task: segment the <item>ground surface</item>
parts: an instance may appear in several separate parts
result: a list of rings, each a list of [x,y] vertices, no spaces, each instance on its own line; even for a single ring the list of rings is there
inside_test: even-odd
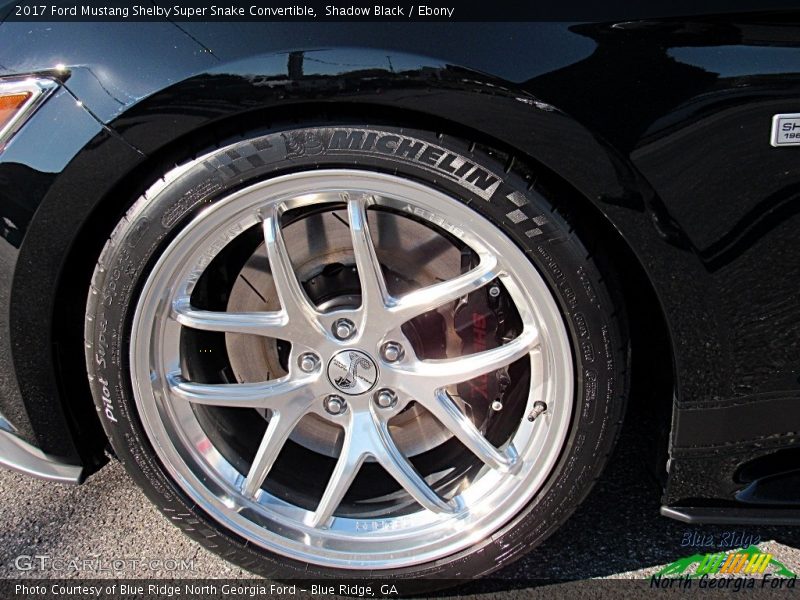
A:
[[[172,561],[189,561],[191,568],[184,570],[167,570],[156,565],[128,565],[119,573],[100,573],[99,576],[128,578],[145,577],[242,578],[252,575],[209,553],[183,535],[150,505],[118,464],[112,463],[82,486],[74,487],[51,484],[0,470],[0,505],[3,514],[0,529],[0,578],[35,577],[93,577],[91,572],[17,569],[17,556],[42,555],[65,560],[98,557],[107,563],[117,559],[160,560],[173,567]],[[691,527],[659,516],[659,490],[642,462],[636,437],[626,432],[606,472],[585,503],[559,532],[528,556],[496,574],[501,580],[470,583],[461,593],[487,598],[529,598],[532,586],[543,592],[542,583],[531,580],[607,578],[641,579],[679,558],[708,549],[681,546],[687,534],[712,535],[718,541],[732,529],[749,536],[760,536],[762,549],[767,550],[794,572],[800,573],[800,528],[778,527]],[[547,585],[548,594],[561,588],[568,597],[605,597],[603,593],[582,594],[571,583]],[[620,589],[608,588],[608,597],[627,595]]]

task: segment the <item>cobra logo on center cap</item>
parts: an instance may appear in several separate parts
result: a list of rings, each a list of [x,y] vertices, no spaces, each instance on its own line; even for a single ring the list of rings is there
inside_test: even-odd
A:
[[[370,391],[376,384],[378,377],[378,369],[376,363],[365,353],[359,350],[345,350],[338,353],[330,360],[327,370],[328,379],[335,388],[344,394],[357,395]]]

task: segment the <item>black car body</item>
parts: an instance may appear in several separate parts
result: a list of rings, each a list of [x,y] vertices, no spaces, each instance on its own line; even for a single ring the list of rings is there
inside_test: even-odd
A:
[[[143,187],[142,174],[176,163],[184,147],[204,142],[214,132],[235,132],[253,122],[360,115],[469,135],[520,154],[541,166],[571,202],[570,210],[591,214],[608,253],[623,267],[619,288],[632,312],[634,389],[631,403],[642,407],[656,452],[652,462],[664,485],[663,514],[689,521],[797,523],[800,516],[800,255],[796,246],[800,224],[800,149],[770,145],[773,116],[800,112],[800,13],[746,13],[597,23],[213,23],[159,21],[147,23],[3,23],[0,27],[0,77],[37,76],[53,80],[55,88],[0,153],[0,412],[4,417],[4,444],[17,450],[5,463],[62,480],[80,481],[104,465],[106,444],[87,385],[82,352],[82,319],[92,267],[114,224]]]

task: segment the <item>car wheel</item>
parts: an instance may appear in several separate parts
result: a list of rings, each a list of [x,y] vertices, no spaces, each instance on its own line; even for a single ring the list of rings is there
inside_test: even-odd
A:
[[[251,571],[274,578],[386,576],[413,578],[424,588],[437,580],[475,577],[509,563],[552,533],[584,498],[610,454],[622,419],[627,385],[627,343],[622,309],[582,239],[514,159],[472,142],[417,130],[348,124],[256,133],[206,153],[158,178],[118,224],[99,258],[89,295],[85,330],[87,366],[95,402],[116,455],[151,500],[175,523],[205,546]]]

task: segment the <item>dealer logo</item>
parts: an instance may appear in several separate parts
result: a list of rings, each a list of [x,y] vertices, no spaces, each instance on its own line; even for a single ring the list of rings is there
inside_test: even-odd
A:
[[[746,548],[739,548],[730,551],[691,555],[675,561],[649,577],[651,588],[672,588],[689,589],[693,587],[704,588],[724,588],[739,591],[743,589],[766,588],[795,589],[797,575],[771,553],[762,551],[758,546],[751,545]]]

